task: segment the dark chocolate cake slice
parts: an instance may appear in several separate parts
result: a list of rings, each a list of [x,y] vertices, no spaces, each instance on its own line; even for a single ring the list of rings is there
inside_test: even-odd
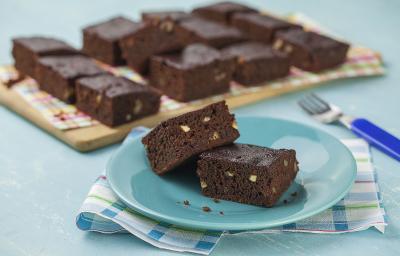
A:
[[[216,148],[202,153],[197,163],[197,173],[200,178],[200,183],[203,194],[209,197],[233,201],[241,203],[270,207],[274,205],[280,197],[288,188],[296,176],[298,169],[298,163],[296,159],[296,151],[289,149],[273,149],[252,145],[238,143],[230,145]]]
[[[239,132],[235,120],[234,115],[230,113],[227,105],[223,101],[206,106],[206,107],[168,120],[161,123],[141,140],[146,149],[148,158],[152,168],[157,174],[163,174],[169,171],[202,152],[216,147],[232,143],[239,137]]]

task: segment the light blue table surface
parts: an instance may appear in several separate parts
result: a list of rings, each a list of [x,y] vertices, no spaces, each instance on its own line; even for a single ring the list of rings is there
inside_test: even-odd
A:
[[[74,222],[75,216],[92,183],[118,145],[112,146],[86,154],[76,152],[0,105],[0,255],[177,255],[177,253],[160,250],[130,235],[106,235],[82,232],[76,228]],[[352,42],[358,42],[380,51],[383,55],[387,69],[387,75],[383,77],[348,80],[330,83],[313,91],[342,107],[348,113],[368,118],[400,137],[400,1],[379,0],[342,1],[290,0],[262,1],[248,1],[255,6],[279,13],[298,11],[303,12]],[[389,223],[384,235],[373,229],[350,234],[336,235],[291,234],[248,235],[225,237],[218,244],[212,255],[400,255],[400,163],[372,149]],[[1,36],[0,63],[11,63],[11,37],[19,35],[46,34],[63,38],[80,47],[80,28],[88,24],[121,13],[137,19],[140,10],[169,7],[190,8],[202,2],[193,0],[179,1],[57,1],[45,0],[39,1],[3,0],[0,6],[0,30]],[[296,107],[296,100],[306,92],[287,95],[238,109],[235,114],[280,117],[313,125],[327,131],[339,138],[353,138],[351,133],[342,128],[317,124]]]

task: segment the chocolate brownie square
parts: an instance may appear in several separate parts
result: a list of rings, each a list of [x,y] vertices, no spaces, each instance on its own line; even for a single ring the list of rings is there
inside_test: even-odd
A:
[[[98,75],[106,72],[97,66],[93,60],[87,57],[78,55],[74,55],[72,56],[48,56],[39,58],[36,70],[36,79],[39,84],[41,90],[45,91],[65,102],[70,103],[75,103],[75,81],[80,78]]]
[[[264,82],[287,76],[289,73],[290,68],[288,56],[281,52],[274,50],[268,45],[256,42],[246,42],[244,43],[236,44],[223,49],[222,52],[225,56],[236,57],[237,62],[233,76],[233,80],[234,80],[246,86],[257,85]]]
[[[298,171],[298,163],[296,159],[296,151],[288,149],[273,149],[252,145],[235,143],[231,145],[220,147],[201,153],[197,165],[197,173],[200,179],[200,183],[203,195],[210,197],[242,203],[269,207],[273,206],[287,189],[295,178]]]
[[[184,102],[207,97],[213,95],[223,93],[229,91],[229,86],[234,69],[235,59],[230,57],[225,57],[217,50],[208,46],[200,44],[193,44],[188,46],[180,53],[161,55],[152,57],[150,67],[150,84],[172,98]]]
[[[13,45],[12,54],[14,58],[15,62],[15,68],[23,75],[27,75],[35,78],[35,69],[37,62],[38,58],[42,56],[63,55],[74,55],[79,54],[79,51],[75,49],[71,46],[65,42],[60,40],[46,37],[21,37],[13,39]]]
[[[239,132],[235,120],[234,115],[230,113],[227,105],[223,102],[214,103],[198,110],[190,112],[168,120],[161,123],[148,133],[142,140],[151,166],[154,172],[160,175],[165,173],[192,159],[202,152],[216,147],[231,143],[239,137]]]
[[[114,76],[110,74],[105,74],[92,77],[79,78],[76,82],[76,106],[82,111],[88,114],[103,123],[109,126],[115,126],[130,122],[146,116],[154,114],[158,112],[160,105],[160,94],[150,87],[140,84],[134,82],[125,78]]]
[[[232,2],[219,2],[219,3],[197,8],[192,11],[192,13],[203,17],[203,18],[212,20],[218,22],[222,23],[229,24],[233,15],[236,13],[250,13],[257,12],[256,10],[244,5]]]
[[[87,27],[83,29],[83,52],[90,56],[110,65],[116,66],[125,64],[125,60],[123,59],[121,50],[120,45],[120,40],[127,35],[133,32],[141,25],[128,19],[123,17],[116,17],[109,20],[93,25]]]
[[[179,23],[178,30],[184,39],[186,45],[192,43],[203,43],[218,48],[223,47],[228,45],[246,40],[243,34],[237,29],[233,27],[229,27],[225,25],[207,20],[200,18],[195,17],[193,18],[183,20]]]
[[[257,13],[238,13],[233,16],[231,24],[235,27],[242,31],[249,39],[266,43],[271,43],[273,39],[276,32],[291,29],[302,29],[302,27],[271,16],[269,16]]]
[[[176,51],[182,49],[184,45],[184,37],[181,32],[177,28],[177,21],[167,18],[158,22],[142,22],[138,28],[133,32],[126,36],[121,41],[121,45],[123,56],[126,60],[129,66],[139,72],[144,73],[148,71],[149,60],[152,55],[167,52]]]
[[[346,43],[312,32],[307,32],[300,30],[289,30],[287,31],[277,33],[273,46],[274,49],[282,51],[288,54],[290,58],[291,64],[301,69],[313,72],[319,72],[323,70],[335,67],[345,62],[349,45]]]
[[[182,20],[188,18],[192,17],[191,16],[190,14],[183,11],[176,11],[170,10],[172,11],[156,11],[142,12],[142,20],[146,22],[158,23],[164,20],[169,19],[176,21]]]

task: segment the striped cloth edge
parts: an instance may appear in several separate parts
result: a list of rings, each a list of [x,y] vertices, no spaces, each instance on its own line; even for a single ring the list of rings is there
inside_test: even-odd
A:
[[[356,159],[358,170],[355,184],[349,193],[333,207],[319,214],[298,222],[265,230],[234,232],[190,230],[174,226],[170,224],[156,221],[142,215],[126,207],[111,190],[104,174],[99,176],[94,183],[80,209],[76,219],[76,224],[79,229],[86,231],[94,231],[104,233],[130,233],[143,240],[159,248],[182,252],[189,252],[208,255],[213,249],[223,235],[239,235],[245,233],[303,232],[328,234],[354,232],[374,227],[382,233],[387,224],[386,215],[382,204],[382,200],[377,181],[377,175],[373,167],[368,144],[360,139],[341,140],[351,151]],[[137,138],[143,135],[149,129],[142,127],[133,129],[124,142]]]

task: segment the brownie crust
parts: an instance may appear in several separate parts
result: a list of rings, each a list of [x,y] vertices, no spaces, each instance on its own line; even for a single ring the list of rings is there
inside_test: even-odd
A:
[[[186,47],[181,53],[156,56],[152,57],[150,68],[150,84],[161,91],[165,94],[174,99],[185,102],[227,92],[229,88],[235,65],[235,59],[223,56],[218,50],[201,44],[194,44]]]
[[[42,57],[38,60],[38,64],[36,70],[36,78],[41,90],[43,90],[65,102],[70,103],[75,103],[75,81],[80,78],[85,77],[93,76],[106,73],[107,72],[98,67],[94,61],[87,57],[79,55],[74,55],[72,56],[52,56]]]
[[[26,75],[31,77],[35,79],[35,71],[37,63],[39,57],[45,56],[64,55],[76,55],[80,52],[65,42],[57,39],[45,37],[20,37],[13,39],[13,45],[12,54],[14,58],[15,63],[15,67],[22,75]]]
[[[221,53],[228,57],[236,57],[236,62],[235,71],[233,75],[233,79],[243,85],[248,86],[252,86],[259,85],[264,82],[269,81],[287,76],[289,74],[290,66],[289,58],[284,53],[274,50],[268,45],[256,42],[247,42],[243,43],[237,44],[224,48]]]
[[[230,145],[220,147],[201,153],[197,165],[197,173],[200,179],[200,184],[204,195],[209,197],[242,203],[270,207],[274,205],[288,188],[295,178],[298,171],[298,163],[296,159],[296,151],[288,149],[273,149],[252,145],[235,143]]]
[[[83,29],[83,52],[92,57],[110,65],[116,66],[120,65],[124,65],[126,62],[122,56],[120,45],[120,40],[124,37],[133,32],[141,25],[128,19],[123,17],[116,17],[109,20],[102,22],[98,24],[92,25]]]
[[[154,114],[158,112],[160,105],[160,94],[150,87],[145,85],[139,84],[125,78],[107,74],[78,79],[76,83],[76,90],[77,100],[76,104],[77,108],[105,124],[112,127],[116,126],[136,120],[140,118]]]
[[[192,11],[192,13],[203,17],[203,18],[222,23],[229,24],[233,15],[236,13],[250,13],[257,12],[256,10],[247,6],[232,2],[221,2],[214,4],[197,8]]]
[[[289,30],[287,31],[277,33],[273,46],[274,49],[282,51],[289,55],[291,64],[301,69],[313,72],[318,72],[335,67],[345,62],[349,46],[348,44],[313,32],[307,32],[300,30]]]
[[[235,27],[242,31],[249,39],[262,42],[264,43],[271,44],[276,33],[280,31],[283,31],[291,29],[302,29],[302,27],[271,16],[266,15],[257,13],[238,13],[233,16],[231,24]]]
[[[157,24],[165,20],[169,19],[173,21],[178,21],[192,17],[190,16],[192,15],[183,11],[174,10],[170,10],[168,11],[156,11],[142,12],[141,17],[142,15],[142,20],[146,22],[156,23]]]
[[[142,139],[151,166],[154,172],[160,175],[170,171],[176,167],[192,159],[202,152],[209,149],[231,143],[239,137],[239,132],[235,120],[234,115],[229,113],[227,105],[223,101],[206,106],[203,108],[168,120],[161,123]]]

